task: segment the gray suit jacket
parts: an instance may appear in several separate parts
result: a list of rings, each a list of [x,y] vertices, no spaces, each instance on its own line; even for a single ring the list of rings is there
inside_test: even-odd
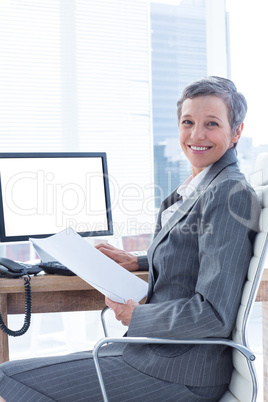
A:
[[[258,226],[260,206],[254,191],[246,181],[244,176],[239,170],[234,149],[230,149],[210,169],[194,193],[185,200],[163,228],[160,223],[161,212],[172,204],[176,191],[166,198],[161,206],[154,239],[146,257],[142,262],[142,267],[149,266],[149,288],[146,304],[138,306],[134,311],[127,335],[136,336],[183,338],[229,337],[233,328],[241,296],[241,292],[252,254],[252,245]],[[228,383],[232,369],[231,351],[227,347],[212,345],[129,345],[124,348],[123,357],[126,363],[149,375],[168,381],[194,386],[211,386]]]

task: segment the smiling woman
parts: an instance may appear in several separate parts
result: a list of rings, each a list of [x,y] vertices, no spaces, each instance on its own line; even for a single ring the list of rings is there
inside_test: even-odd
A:
[[[192,166],[193,174],[163,201],[160,209],[153,242],[146,256],[136,256],[109,246],[100,246],[99,250],[128,270],[149,270],[149,284],[146,304],[140,304],[130,300],[123,304],[107,299],[106,302],[114,312],[117,319],[129,327],[126,336],[134,337],[185,338],[229,337],[232,332],[241,296],[241,291],[252,255],[252,245],[255,237],[260,208],[257,196],[239,169],[234,146],[241,135],[246,108],[246,102],[243,95],[239,94],[231,81],[217,77],[208,77],[188,85],[178,103],[178,113],[181,145]],[[110,344],[102,348],[101,364],[105,371],[107,391],[111,401],[129,401],[142,402],[170,400],[183,402],[218,401],[228,386],[232,370],[232,354],[228,347],[217,345],[197,345],[190,347],[171,345],[160,345],[156,347],[135,345],[126,346]],[[67,401],[80,400],[96,402],[102,399],[91,352],[81,352],[73,355],[5,363],[0,366],[0,394],[10,402],[32,398],[36,401],[47,400]]]

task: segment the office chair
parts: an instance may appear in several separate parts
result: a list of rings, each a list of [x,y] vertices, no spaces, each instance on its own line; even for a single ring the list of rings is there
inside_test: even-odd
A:
[[[220,344],[227,345],[233,348],[233,370],[230,383],[227,390],[221,398],[219,402],[255,402],[257,395],[257,382],[255,370],[253,362],[256,358],[247,346],[246,331],[247,324],[258,289],[261,280],[268,243],[268,153],[263,153],[258,155],[256,162],[255,171],[250,178],[250,182],[254,187],[259,197],[261,204],[261,211],[259,227],[259,231],[254,241],[253,254],[249,265],[247,277],[244,286],[235,325],[232,334],[232,340],[223,338],[187,339],[173,340],[169,339],[151,338],[132,337],[112,338],[107,336],[107,329],[104,317],[107,306],[102,312],[101,316],[105,337],[96,344],[93,350],[93,356],[104,401],[108,401],[106,390],[99,362],[98,353],[102,345],[113,342],[136,343],[142,343],[147,344],[151,343],[164,344]]]

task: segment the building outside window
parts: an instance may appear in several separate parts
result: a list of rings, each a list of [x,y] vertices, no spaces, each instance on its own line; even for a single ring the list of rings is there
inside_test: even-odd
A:
[[[176,105],[179,94],[188,83],[207,75],[206,6],[206,0],[190,2],[180,2],[179,4],[151,3],[150,9],[151,31],[151,59],[152,81],[152,108],[154,151],[154,181],[156,185],[156,207],[160,206],[161,199],[165,197],[190,174],[190,164],[179,147],[178,136],[178,128],[176,116]]]

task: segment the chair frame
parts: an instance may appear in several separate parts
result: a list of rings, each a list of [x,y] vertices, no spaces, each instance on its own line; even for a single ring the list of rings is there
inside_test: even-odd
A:
[[[255,356],[247,346],[246,333],[246,328],[248,321],[261,279],[264,266],[265,257],[268,249],[268,233],[266,233],[263,247],[253,282],[249,298],[248,298],[242,325],[242,342],[238,343],[228,339],[222,338],[187,339],[169,339],[159,338],[137,337],[109,337],[105,319],[105,313],[109,310],[109,306],[104,308],[101,313],[101,320],[105,337],[105,338],[99,340],[94,347],[93,352],[93,357],[97,373],[104,402],[109,402],[99,362],[99,353],[100,349],[104,344],[113,343],[155,344],[219,344],[231,347],[239,351],[247,360],[247,361],[252,383],[252,402],[256,402],[258,387],[255,370],[253,363]]]
[[[236,349],[244,355],[247,359],[250,368],[250,372],[253,380],[255,377],[255,372],[252,363],[255,359],[255,355],[251,351],[250,349],[245,346],[224,338],[216,338],[194,339],[182,339],[178,340],[159,338],[135,337],[105,337],[97,342],[93,350],[93,357],[99,381],[104,402],[109,402],[100,366],[98,352],[99,354],[100,349],[104,344],[113,343],[124,343],[147,344],[212,344],[219,344],[232,347]],[[257,387],[256,381],[253,381],[253,386]],[[255,396],[257,390],[255,388]]]

